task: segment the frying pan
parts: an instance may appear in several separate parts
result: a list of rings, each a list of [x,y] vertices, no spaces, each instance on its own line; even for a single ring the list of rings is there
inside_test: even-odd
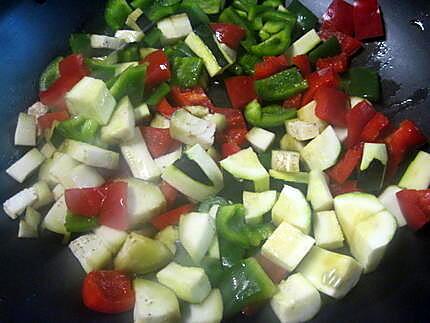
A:
[[[0,202],[18,191],[18,186],[3,171],[24,152],[12,146],[14,129],[18,113],[35,101],[37,96],[36,89],[39,75],[52,58],[66,52],[68,38],[71,32],[81,30],[86,22],[93,20],[95,13],[100,13],[105,4],[105,0],[82,0],[64,1],[60,0],[36,1],[14,1],[0,0],[0,146]],[[80,288],[84,273],[66,246],[62,245],[59,238],[46,233],[38,240],[17,239],[17,223],[12,221],[3,214],[0,218],[0,322],[31,323],[91,322],[106,323],[132,322],[132,314],[104,315],[88,311],[81,303]],[[430,322],[430,239],[429,230],[414,235],[408,228],[399,230],[377,272],[363,276],[358,285],[343,300],[335,301],[324,298],[324,306],[313,322]],[[430,132],[430,116],[428,95],[430,80],[430,2],[426,0],[380,0],[387,29],[387,40],[370,43],[355,61],[357,65],[366,65],[379,69],[383,86],[383,103],[378,107],[397,122],[406,118],[414,119],[428,136]],[[236,317],[228,322],[278,322],[270,310],[266,309],[251,318]],[[331,0],[301,0],[320,17]],[[221,95],[215,96],[216,101],[223,99]]]

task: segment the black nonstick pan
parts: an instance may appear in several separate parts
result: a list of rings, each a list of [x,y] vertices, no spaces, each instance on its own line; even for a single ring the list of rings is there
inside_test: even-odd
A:
[[[104,8],[105,0],[49,0],[45,1],[17,0],[0,0],[0,168],[0,201],[4,201],[18,190],[18,186],[5,174],[4,169],[23,153],[14,147],[12,138],[18,112],[23,110],[36,100],[38,77],[45,66],[55,57],[66,52],[68,38],[71,32],[79,31]],[[56,237],[46,234],[39,240],[17,240],[17,225],[2,213],[0,217],[0,323],[58,323],[65,322],[76,323],[85,322],[114,323],[133,322],[132,313],[120,315],[104,315],[89,311],[81,303],[80,289],[84,273],[65,245]],[[430,136],[430,102],[428,98],[430,83],[430,2],[426,0],[380,0],[387,31],[387,39],[370,43],[355,60],[356,65],[365,65],[377,68],[381,76],[383,88],[383,100],[378,108],[382,110],[396,122],[408,118],[413,119]],[[340,301],[327,300],[314,322],[430,322],[430,229],[417,234],[404,227],[398,232],[377,272],[364,276],[350,294]],[[238,317],[228,322],[250,322],[269,323],[278,321],[267,308],[251,318]],[[331,0],[302,0],[320,17]]]

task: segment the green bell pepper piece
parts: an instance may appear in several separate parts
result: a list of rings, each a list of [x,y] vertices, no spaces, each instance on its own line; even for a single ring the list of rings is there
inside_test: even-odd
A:
[[[123,27],[128,16],[132,12],[132,8],[129,5],[126,0],[108,0],[105,10],[105,20],[107,24],[111,29],[116,30],[120,29]]]
[[[86,217],[72,214],[70,211],[68,211],[65,220],[65,227],[68,232],[73,233],[81,233],[90,231],[94,229],[99,226],[99,225],[98,221],[96,217]]]
[[[321,44],[311,51],[308,56],[311,63],[315,64],[316,62],[319,58],[323,58],[332,57],[337,55],[340,54],[341,50],[342,50],[339,42],[337,38],[338,37],[333,36],[326,41]]]
[[[259,31],[259,35],[260,39],[264,41],[269,39],[271,36],[271,34],[262,29]]]
[[[166,83],[163,83],[157,87],[150,95],[145,101],[149,106],[155,106],[160,103],[163,98],[169,94],[170,90],[170,86]]]
[[[257,5],[258,1],[256,0],[234,0],[232,4],[233,7],[239,10],[248,12],[250,8],[256,5]]]
[[[190,20],[192,25],[194,28],[202,24],[209,24],[210,22],[209,16],[203,11],[199,5],[194,2],[196,1],[191,1],[187,3],[182,3],[178,9],[178,13],[186,13]]]
[[[161,40],[163,35],[161,31],[156,27],[154,27],[146,34],[145,35],[141,43],[144,47],[155,48],[161,48]]]
[[[217,287],[223,276],[224,272],[223,268],[221,265],[220,260],[210,257],[204,257],[201,262],[200,265],[205,271],[210,281],[212,288],[213,288]]]
[[[218,239],[220,255],[221,266],[224,268],[231,268],[239,263],[245,258],[246,252],[245,248],[238,246],[234,243],[227,240],[223,238],[218,235]]]
[[[131,2],[131,6],[136,9],[138,8],[142,10],[143,11],[148,10],[154,2],[154,0],[134,0]]]
[[[60,76],[59,67],[59,63],[64,58],[60,56],[60,57],[55,58],[45,69],[40,78],[39,83],[39,87],[40,91],[44,91],[48,89]]]
[[[311,11],[298,0],[293,0],[291,4],[288,6],[288,10],[297,16],[297,22],[296,27],[294,33],[294,40],[299,38],[310,30],[315,28],[318,22],[318,17],[314,15],[312,11]]]
[[[177,11],[181,1],[179,0],[157,0],[153,1],[145,0],[135,0],[130,4],[135,8],[140,8],[150,20],[155,22],[160,20],[165,17],[175,14]]]
[[[361,67],[356,67],[350,69],[345,76],[343,80],[342,84],[346,92],[351,96],[355,96],[362,97],[374,102],[378,102],[380,99],[381,88],[380,84],[380,80],[377,72],[371,68]]]
[[[118,59],[118,63],[122,63],[135,61],[139,61],[140,57],[139,45],[135,44],[128,44],[128,45],[121,49],[117,51]]]
[[[244,55],[240,57],[238,61],[241,66],[246,74],[250,74],[250,75],[254,74],[255,70],[255,65],[260,62],[261,62],[261,59],[258,57],[254,55],[250,54],[244,54]]]
[[[267,56],[276,56],[284,53],[291,43],[291,31],[285,29],[273,35],[268,39],[256,45],[251,46],[250,50],[252,54],[260,57]]]
[[[200,58],[196,57],[178,57],[173,60],[173,77],[172,79],[173,83],[183,88],[190,88],[195,86],[198,84],[203,71],[203,62]]]
[[[135,100],[137,101],[142,98],[145,85],[145,81],[147,66],[146,64],[142,64],[137,66],[128,68],[122,73],[117,77],[110,88],[111,93],[117,101],[128,95],[131,100]]]
[[[170,61],[174,61],[175,58],[192,57],[196,57],[195,55],[190,48],[186,45],[184,41],[180,41],[173,46],[169,46],[164,49],[164,52]]]
[[[244,71],[241,65],[236,63],[235,63],[229,67],[228,70],[231,74],[239,76],[244,74]]]
[[[245,29],[246,33],[246,37],[241,43],[241,44],[248,52],[252,45],[256,43],[256,41],[252,27],[252,26],[247,20],[240,17],[237,13],[232,7],[228,7],[220,14],[219,18],[219,22],[228,23],[232,23],[240,26]]]
[[[246,106],[244,113],[247,122],[253,126],[264,128],[270,128],[277,127],[283,125],[285,121],[296,117],[296,109],[286,109],[279,105],[273,105],[262,108],[256,99],[254,100]]]
[[[270,7],[276,9],[281,5],[283,4],[282,1],[276,0],[267,0],[262,3],[263,7],[264,6]]]
[[[75,116],[70,119],[63,121],[59,122],[56,126],[54,131],[63,137],[74,140],[88,143],[92,144],[94,140],[99,129],[99,126],[97,122],[90,119],[87,119],[81,116]]]
[[[255,81],[255,88],[258,95],[261,99],[268,101],[277,101],[286,99],[290,97],[307,89],[308,85],[306,80],[304,80],[302,76],[298,70],[294,67],[283,71],[273,75],[267,78]]]
[[[69,44],[71,49],[73,53],[79,53],[87,57],[91,56],[92,50],[90,38],[90,34],[80,33],[72,33],[69,39]]]
[[[191,4],[195,4],[199,6],[205,14],[217,14],[220,12],[221,6],[222,5],[221,0],[184,0],[182,3],[185,5]]]
[[[224,314],[226,317],[230,317],[241,311],[244,307],[269,300],[276,292],[278,290],[272,281],[254,258],[248,258],[232,268],[225,272],[218,286],[222,294],[224,306]]]
[[[204,201],[199,205],[198,212],[208,213],[212,207],[212,206],[217,205],[223,206],[231,204],[226,200],[223,197],[215,196]]]
[[[92,77],[106,81],[110,80],[115,77],[117,67],[115,65],[111,64],[107,64],[102,61],[94,59],[88,58],[84,60],[87,67],[88,67],[91,72]]]
[[[270,20],[265,23],[262,29],[264,31],[270,34],[274,34],[277,33],[283,29],[284,25],[284,23],[280,21],[278,21]]]

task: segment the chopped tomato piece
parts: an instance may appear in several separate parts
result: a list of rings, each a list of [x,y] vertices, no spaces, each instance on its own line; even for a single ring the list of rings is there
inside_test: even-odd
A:
[[[304,78],[308,77],[312,72],[312,67],[309,59],[307,55],[298,55],[292,58],[292,64],[296,66],[300,71]]]
[[[362,158],[364,144],[362,143],[347,150],[341,160],[334,166],[327,171],[327,173],[331,179],[335,181],[338,184],[344,184],[358,166]]]
[[[266,78],[271,76],[287,68],[290,65],[287,58],[284,54],[279,56],[272,56],[264,57],[262,62],[257,63],[254,68],[255,72],[254,73],[254,78],[257,80]]]
[[[140,127],[143,136],[150,152],[153,158],[159,157],[178,148],[181,144],[180,142],[173,139],[170,135],[169,129],[165,129],[150,127]]]
[[[163,50],[158,50],[153,52],[144,58],[143,63],[148,63],[147,71],[146,75],[145,84],[151,88],[152,88],[164,82],[169,80],[171,76],[170,65],[168,59]]]
[[[162,181],[159,185],[159,187],[163,194],[166,200],[167,204],[167,205],[169,208],[173,206],[179,194],[179,192],[173,187],[166,182],[164,181]]]
[[[336,196],[348,193],[355,192],[359,192],[360,190],[358,186],[358,181],[354,180],[348,180],[342,184],[334,183],[330,183],[330,190],[334,197],[335,196]]]
[[[215,33],[216,37],[218,41],[225,44],[229,47],[233,49],[237,49],[240,45],[240,41],[245,37],[246,33],[245,29],[235,24],[229,23],[210,23],[210,27]]]
[[[181,107],[186,106],[200,105],[210,108],[214,107],[211,101],[201,87],[197,87],[190,89],[182,89],[174,85],[171,89],[171,95],[173,100],[175,104]]]
[[[360,40],[381,37],[385,35],[383,21],[379,5],[377,0],[354,0],[353,17],[353,21],[354,25],[355,37]]]
[[[322,87],[338,87],[340,83],[340,79],[337,73],[330,67],[328,68],[322,69],[310,74],[307,78],[308,86],[308,90],[304,93],[302,101],[302,107],[312,101],[317,90]]]
[[[126,312],[133,308],[135,301],[135,295],[132,286],[131,279],[123,273],[118,271],[110,271],[105,270],[90,272],[85,278],[83,283],[82,292],[83,303],[91,310],[103,313],[109,313],[109,314]]]
[[[39,127],[42,131],[46,129],[50,129],[55,121],[61,122],[62,121],[68,120],[70,117],[67,111],[60,111],[58,112],[51,112],[44,115],[38,118],[37,121]]]
[[[108,184],[105,189],[106,195],[105,199],[104,199],[100,214],[99,219],[100,224],[119,230],[126,230],[129,224],[128,222],[127,199],[127,191],[128,186],[126,182],[113,182]]]
[[[354,33],[353,10],[353,6],[343,0],[334,0],[330,5],[327,10],[324,14],[322,18],[322,28],[327,30],[338,31],[346,34],[352,36]]]
[[[299,93],[291,97],[283,102],[283,107],[286,108],[293,108],[298,109],[302,107],[301,103],[302,101],[303,94],[301,93]]]
[[[156,107],[157,112],[158,112],[169,119],[178,108],[176,108],[170,105],[166,98],[163,98],[159,104]]]
[[[426,224],[430,222],[429,206],[430,198],[430,190],[402,190],[396,194],[399,204],[406,221],[410,227],[414,230],[418,230],[425,226]]]
[[[228,108],[222,108],[214,107],[212,110],[213,113],[218,113],[222,114],[226,117],[227,125],[228,128],[241,128],[246,129],[246,123],[242,112],[239,110]]]
[[[383,114],[378,112],[374,116],[366,125],[361,134],[360,139],[361,141],[366,142],[376,142],[383,134],[389,127],[390,123],[389,119]]]
[[[360,137],[363,130],[367,123],[373,118],[376,113],[373,107],[369,102],[365,100],[356,105],[354,108],[349,110],[346,115],[346,122],[348,130],[348,135],[346,141],[347,147],[352,147],[360,141]]]
[[[253,77],[247,76],[236,76],[225,79],[225,84],[228,95],[233,108],[240,109],[244,108],[248,103],[257,98],[257,95],[254,88],[254,81]]]
[[[338,40],[340,44],[342,49],[342,53],[346,54],[347,56],[351,56],[357,52],[363,45],[360,41],[355,38],[340,32],[335,31],[323,30],[322,29],[319,34],[322,40],[327,40],[333,36],[335,36]]]
[[[60,75],[63,77],[70,76],[76,76],[81,78],[90,74],[90,72],[88,68],[85,64],[85,57],[79,54],[73,54],[64,58],[64,59],[60,61],[59,66]]]
[[[346,127],[346,114],[349,107],[349,97],[344,92],[339,90],[335,88],[327,87],[321,87],[316,91],[315,95],[315,99],[317,103],[315,112],[318,117],[323,120],[333,125],[341,127]]]
[[[67,207],[72,213],[78,215],[82,216],[91,217],[98,216],[101,210],[105,197],[105,193],[103,189],[98,187],[96,188],[81,188],[67,189],[64,194]]]
[[[153,217],[150,221],[153,226],[158,230],[162,230],[168,226],[177,224],[179,221],[181,216],[190,212],[194,209],[195,205],[193,204],[185,204],[185,205],[169,211],[163,214]]]
[[[226,142],[221,145],[221,154],[223,159],[228,157],[240,151],[241,149],[241,147],[235,143],[230,143]]]
[[[347,71],[349,66],[348,57],[346,54],[342,53],[338,55],[333,57],[323,58],[318,59],[316,63],[317,69],[322,69],[330,67],[337,73],[341,74]]]

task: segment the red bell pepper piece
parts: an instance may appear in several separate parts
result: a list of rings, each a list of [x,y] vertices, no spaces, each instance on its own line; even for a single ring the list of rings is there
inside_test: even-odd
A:
[[[179,221],[181,216],[190,212],[194,209],[195,204],[185,204],[185,205],[169,211],[163,214],[153,217],[150,221],[153,226],[158,230],[162,230],[168,226],[177,224]]]
[[[355,192],[359,192],[358,181],[354,180],[348,180],[342,184],[334,183],[330,183],[330,190],[333,196],[336,196],[348,193]]]
[[[308,90],[304,93],[302,101],[302,107],[312,101],[317,90],[321,87],[338,87],[340,83],[340,79],[337,73],[330,67],[328,68],[322,69],[310,74],[307,78],[308,86]]]
[[[227,124],[227,128],[239,128],[246,129],[247,126],[243,115],[242,111],[234,109],[228,108],[221,108],[215,107],[210,110],[214,113],[218,113],[223,114],[226,118]]]
[[[323,41],[327,40],[333,36],[335,36],[338,40],[340,44],[342,49],[342,53],[346,54],[347,56],[351,56],[357,52],[362,46],[362,43],[358,40],[350,36],[340,32],[325,30],[319,31],[319,35]]]
[[[366,125],[363,130],[360,137],[360,140],[364,142],[376,142],[383,134],[388,128],[390,124],[390,122],[388,118],[383,114],[379,112],[374,115],[374,116]]]
[[[316,63],[317,69],[322,69],[330,67],[337,73],[341,74],[347,71],[349,66],[348,56],[346,54],[342,53],[338,55],[333,57],[323,58],[318,59]]]
[[[169,102],[168,102],[166,98],[163,98],[160,102],[156,107],[156,111],[169,119],[178,108],[171,106]]]
[[[312,72],[312,67],[309,59],[307,55],[297,55],[291,59],[293,65],[295,65],[300,71],[303,77],[308,77]]]
[[[175,202],[179,194],[179,192],[173,187],[166,182],[164,181],[162,181],[159,185],[159,187],[163,194],[166,200],[168,208],[170,208]]]
[[[68,120],[70,117],[67,111],[60,111],[58,112],[51,112],[46,114],[42,116],[37,119],[38,126],[42,131],[46,129],[50,129],[55,121],[61,122],[62,121]]]
[[[93,217],[98,216],[102,208],[103,202],[106,196],[106,194],[103,188],[97,188],[81,188],[67,189],[64,194],[67,207],[72,213],[78,215],[88,217]]]
[[[353,17],[354,29],[355,33],[355,37],[360,40],[381,37],[385,35],[382,17],[378,2],[377,0],[354,0]]]
[[[360,140],[361,133],[368,122],[373,118],[376,113],[373,107],[369,102],[365,100],[356,105],[354,108],[349,110],[346,115],[346,119],[348,134],[346,141],[346,146],[349,148],[357,144]]]
[[[240,41],[245,37],[246,33],[245,29],[235,24],[229,23],[210,23],[211,30],[212,28],[218,41],[224,44],[233,49],[237,49],[240,45]]]
[[[326,30],[337,31],[344,33],[351,36],[354,34],[353,9],[352,5],[342,0],[334,0],[330,5],[327,10],[322,17],[322,28]]]
[[[243,128],[229,128],[231,129],[227,129],[224,133],[225,142],[227,143],[231,143],[236,144],[240,146],[242,146],[246,143],[246,139],[247,129]]]
[[[234,143],[230,143],[226,142],[228,143],[223,143],[221,146],[221,154],[223,159],[228,157],[240,151],[241,149],[242,148],[238,145]]]
[[[171,96],[175,104],[181,107],[186,106],[202,105],[211,109],[214,105],[201,87],[197,87],[190,89],[182,89],[174,85],[171,89]]]
[[[283,106],[285,108],[293,108],[297,109],[301,108],[302,105],[301,104],[303,96],[303,94],[301,93],[299,93],[289,98],[285,100],[284,99]]]
[[[399,204],[406,221],[410,227],[414,230],[419,230],[425,225],[430,222],[430,213],[428,212],[430,197],[430,190],[402,190],[396,194]]]
[[[240,109],[244,108],[248,103],[257,98],[257,95],[254,88],[254,79],[249,76],[236,76],[225,79],[225,84],[228,95],[233,108]]]
[[[104,199],[100,213],[99,220],[100,224],[119,230],[126,230],[129,224],[128,222],[127,199],[127,190],[128,186],[126,182],[113,182],[105,186],[106,197]]]
[[[60,61],[59,66],[59,70],[60,74],[62,77],[71,76],[76,76],[81,78],[90,74],[90,70],[88,68],[85,64],[85,59],[82,55],[78,54],[71,54]]]
[[[262,62],[257,63],[254,68],[255,72],[254,73],[254,78],[257,80],[266,78],[271,76],[286,69],[289,65],[288,59],[284,54],[279,56],[272,56],[264,57]]]
[[[170,135],[169,129],[165,129],[150,127],[142,126],[144,127],[140,127],[141,132],[144,138],[150,152],[153,158],[156,158],[166,154],[167,153],[172,151],[179,147],[181,143],[173,139]]]
[[[135,301],[135,296],[132,285],[131,279],[122,272],[110,270],[111,271],[95,271],[88,273],[84,280],[82,290],[82,299],[85,306],[94,311],[111,314],[116,313],[120,313],[128,311],[133,308]]]
[[[346,115],[350,100],[349,101],[349,97],[344,92],[332,87],[321,87],[316,91],[315,95],[315,99],[317,103],[315,111],[316,115],[321,119],[333,125],[342,127],[346,127]]]
[[[327,171],[328,176],[334,181],[338,184],[344,184],[358,166],[362,158],[363,150],[364,146],[363,142],[347,150],[341,160],[334,166]]]
[[[404,120],[394,132],[385,139],[387,146],[389,154],[389,161],[387,171],[387,177],[390,178],[393,176],[401,162],[403,161],[406,156],[408,152],[426,143],[426,138],[419,129],[413,121],[409,120]]]
[[[157,50],[148,55],[143,59],[142,63],[148,63],[147,72],[146,74],[145,85],[152,88],[164,82],[169,80],[171,76],[170,65],[168,59],[163,50]]]

